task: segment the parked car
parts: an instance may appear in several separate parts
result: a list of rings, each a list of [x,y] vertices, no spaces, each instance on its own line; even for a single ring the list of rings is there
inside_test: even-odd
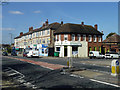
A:
[[[111,58],[111,59],[115,58],[119,58],[119,54],[115,52],[106,52],[105,57],[106,59]]]
[[[27,54],[30,52],[23,52],[23,57],[27,57]]]
[[[15,52],[11,52],[11,56],[17,56],[17,53]]]
[[[105,56],[98,51],[90,51],[89,53],[89,57],[90,59],[95,58],[105,58]]]
[[[3,52],[2,55],[4,56],[8,56],[8,53],[7,52]]]
[[[27,57],[39,57],[39,51],[34,49],[35,50],[31,50],[27,53]]]

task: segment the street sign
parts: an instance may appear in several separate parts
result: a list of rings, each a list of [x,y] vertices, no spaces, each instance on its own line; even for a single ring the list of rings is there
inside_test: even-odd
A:
[[[119,63],[120,62],[116,61],[116,65],[119,65]]]

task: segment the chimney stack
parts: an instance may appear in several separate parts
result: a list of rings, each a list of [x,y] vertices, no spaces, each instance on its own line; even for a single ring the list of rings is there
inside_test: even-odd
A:
[[[95,23],[94,27],[97,31],[98,28],[98,25],[96,24]]]
[[[81,22],[81,25],[84,25],[84,22]]]
[[[101,33],[103,34],[103,29]]]
[[[29,27],[29,32],[33,30],[33,27]]]
[[[20,32],[20,36],[24,35],[23,34],[23,32]]]
[[[43,28],[45,25],[45,23],[43,23]]]
[[[47,26],[48,24],[48,18],[46,22],[45,22]]]
[[[61,21],[61,25],[63,25],[63,21]]]

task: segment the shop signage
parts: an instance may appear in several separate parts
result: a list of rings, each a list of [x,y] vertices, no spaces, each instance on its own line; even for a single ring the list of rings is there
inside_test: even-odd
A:
[[[79,46],[83,45],[79,42],[77,41],[66,41],[68,42],[63,41],[61,42],[60,40],[59,42],[55,42],[55,45],[81,45]]]

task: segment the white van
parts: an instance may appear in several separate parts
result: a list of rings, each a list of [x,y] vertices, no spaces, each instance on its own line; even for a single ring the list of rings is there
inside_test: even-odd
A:
[[[90,59],[95,58],[105,58],[104,54],[103,56],[99,51],[90,51],[89,54]]]
[[[39,57],[39,51],[34,49],[35,50],[30,50],[27,55],[27,57]]]

